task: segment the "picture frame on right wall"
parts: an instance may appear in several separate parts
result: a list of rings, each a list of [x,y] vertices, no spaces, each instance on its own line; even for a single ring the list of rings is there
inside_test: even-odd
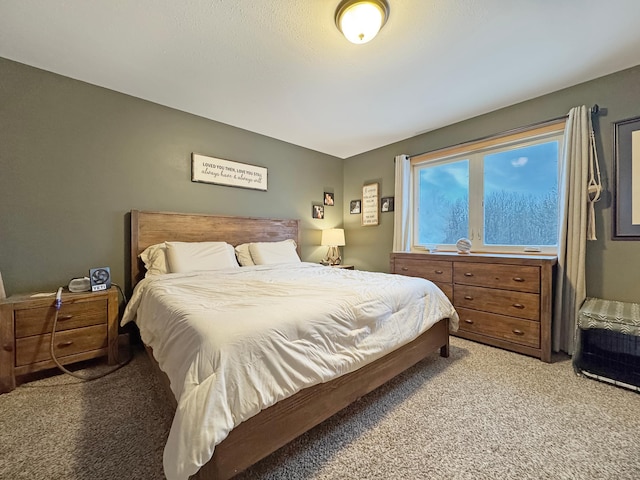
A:
[[[614,176],[615,180],[614,197],[613,240],[640,240],[640,116],[628,119],[614,122]]]

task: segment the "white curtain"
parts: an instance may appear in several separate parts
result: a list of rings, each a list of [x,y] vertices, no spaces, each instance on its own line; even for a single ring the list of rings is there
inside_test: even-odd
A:
[[[563,156],[559,166],[559,246],[554,305],[552,341],[554,351],[565,351],[570,354],[574,354],[577,329],[577,315],[586,297],[585,267],[586,243],[587,238],[595,240],[595,217],[592,209],[600,194],[599,175],[591,125],[590,110],[583,106],[571,108],[566,124]],[[587,227],[589,217],[589,236]]]
[[[406,252],[410,251],[411,243],[411,208],[410,204],[411,194],[411,171],[410,158],[403,154],[395,157],[395,195],[394,218],[393,252]]]

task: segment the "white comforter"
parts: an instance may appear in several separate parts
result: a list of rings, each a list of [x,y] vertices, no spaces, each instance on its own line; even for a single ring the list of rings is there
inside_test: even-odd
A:
[[[423,279],[378,273],[341,270],[308,263],[299,263],[158,276],[143,279],[136,287],[123,317],[123,325],[135,319],[144,342],[152,348],[160,367],[169,377],[178,405],[164,452],[164,469],[168,480],[186,479],[212,458],[215,446],[222,441],[235,426],[276,402],[304,388],[353,371],[414,339],[442,318],[451,317],[451,327],[457,329],[458,316],[446,296],[432,283]]]

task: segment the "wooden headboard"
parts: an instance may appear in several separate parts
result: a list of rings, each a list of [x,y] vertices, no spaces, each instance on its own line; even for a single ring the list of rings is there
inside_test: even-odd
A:
[[[144,265],[138,256],[148,246],[166,241],[200,242],[205,241],[224,241],[236,246],[243,243],[254,242],[279,241],[289,239],[296,240],[298,252],[300,256],[299,220],[295,220],[213,215],[205,214],[190,214],[131,210],[131,289],[144,277],[145,271]]]

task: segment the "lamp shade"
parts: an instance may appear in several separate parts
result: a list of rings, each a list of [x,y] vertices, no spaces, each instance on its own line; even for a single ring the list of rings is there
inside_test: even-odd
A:
[[[373,39],[386,22],[389,10],[386,0],[344,0],[338,7],[336,14],[335,21],[338,28],[349,41],[355,44],[361,44],[366,43]]]
[[[323,246],[345,246],[345,240],[344,229],[327,229],[322,231],[321,244]]]

